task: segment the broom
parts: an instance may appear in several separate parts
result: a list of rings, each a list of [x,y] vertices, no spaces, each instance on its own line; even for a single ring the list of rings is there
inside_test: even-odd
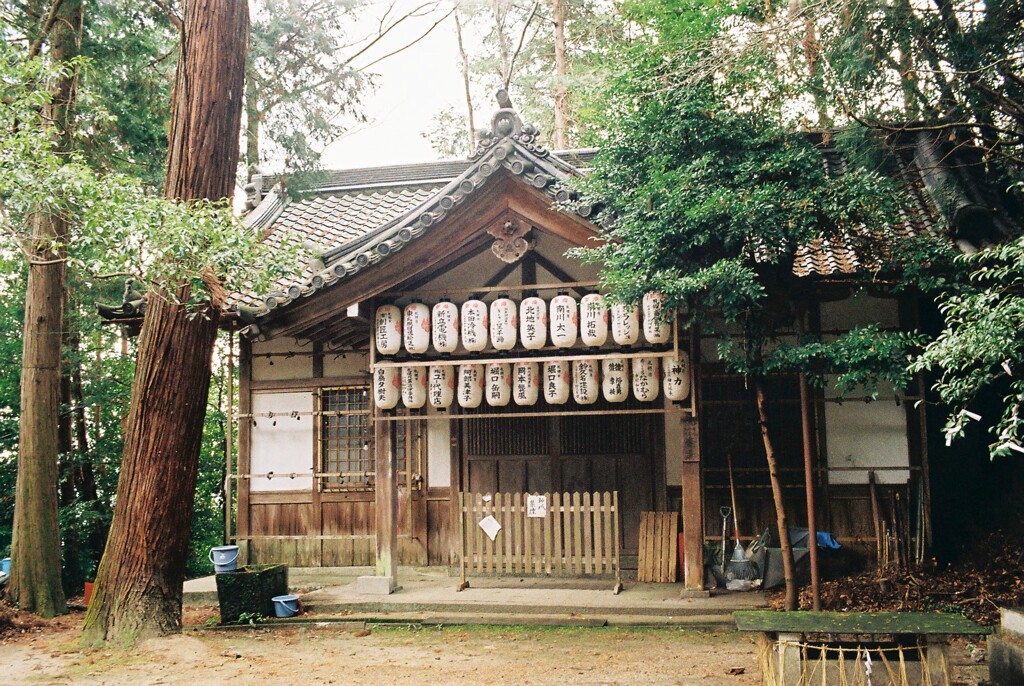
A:
[[[751,580],[758,579],[760,575],[754,563],[746,557],[745,551],[740,541],[736,503],[736,497],[731,456],[731,452],[727,452],[727,459],[734,524],[735,546],[731,558],[728,563],[725,576],[729,580]]]

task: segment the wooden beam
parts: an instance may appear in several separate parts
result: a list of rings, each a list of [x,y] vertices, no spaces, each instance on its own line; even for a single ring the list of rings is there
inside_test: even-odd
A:
[[[538,253],[535,256],[536,263],[550,273],[555,277],[563,282],[570,283],[577,281],[577,279],[542,255]],[[581,289],[575,287],[574,291],[582,297],[586,292]]]

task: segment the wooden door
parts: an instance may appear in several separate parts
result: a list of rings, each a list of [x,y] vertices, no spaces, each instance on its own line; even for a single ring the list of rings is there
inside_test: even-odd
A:
[[[657,432],[662,426],[661,415],[585,415],[546,417],[486,418],[489,413],[536,412],[538,407],[520,408],[510,406],[502,408],[482,408],[471,412],[481,419],[463,420],[461,489],[473,492],[559,492],[618,491],[622,522],[620,543],[624,555],[636,555],[638,547],[640,512],[654,509],[664,503],[664,472]],[[571,402],[559,407],[560,411],[593,411],[634,408],[633,402],[612,405],[601,401],[584,409]]]

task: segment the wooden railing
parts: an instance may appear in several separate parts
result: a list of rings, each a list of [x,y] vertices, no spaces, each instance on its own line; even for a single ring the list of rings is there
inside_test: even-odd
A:
[[[617,492],[543,494],[546,504],[545,516],[528,516],[528,493],[479,494],[459,492],[460,591],[468,586],[467,575],[607,576],[614,578],[614,593],[622,590],[619,559],[620,519]],[[501,527],[492,540],[479,523],[490,515]]]

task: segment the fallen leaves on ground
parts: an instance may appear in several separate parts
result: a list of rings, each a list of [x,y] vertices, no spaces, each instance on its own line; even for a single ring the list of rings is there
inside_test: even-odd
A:
[[[908,570],[872,571],[822,582],[820,590],[822,610],[841,611],[941,611],[961,614],[985,626],[993,626],[999,622],[999,607],[1018,607],[1024,605],[1024,576],[1022,543],[1018,534],[1009,534],[1000,530],[985,536],[963,563],[949,566],[932,563]],[[806,609],[811,607],[811,589],[807,586],[800,591],[800,607]],[[772,609],[783,609],[784,593],[778,592],[768,598]]]

